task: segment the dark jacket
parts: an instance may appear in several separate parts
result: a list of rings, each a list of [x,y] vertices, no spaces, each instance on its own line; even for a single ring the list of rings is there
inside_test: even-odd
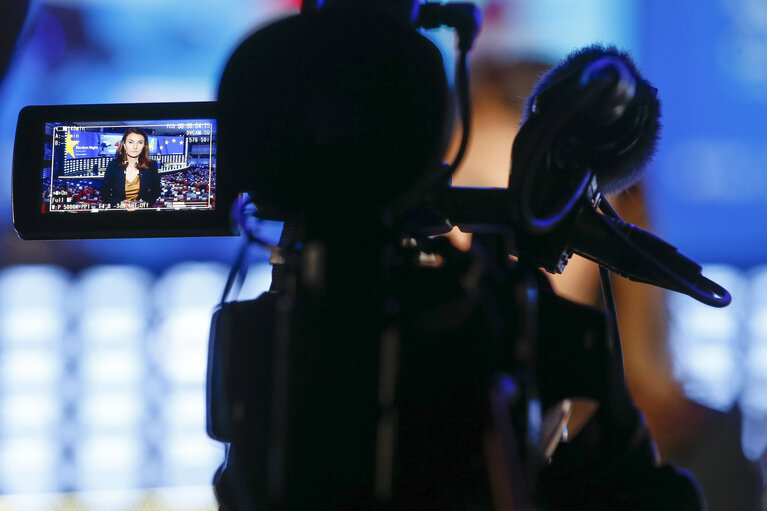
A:
[[[100,197],[103,202],[115,205],[126,199],[125,188],[125,169],[120,167],[116,158],[109,162],[105,172],[100,191]],[[138,199],[142,200],[147,203],[151,207],[155,203],[161,192],[161,185],[157,163],[150,159],[150,166],[146,169],[139,169],[140,185]]]

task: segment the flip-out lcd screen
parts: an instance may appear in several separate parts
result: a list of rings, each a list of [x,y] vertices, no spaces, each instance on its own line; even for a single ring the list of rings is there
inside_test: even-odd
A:
[[[14,148],[13,169],[13,204],[14,226],[21,237],[27,239],[54,239],[230,235],[236,233],[229,215],[237,193],[232,170],[217,167],[217,109],[213,102],[96,105],[29,106],[20,111]]]
[[[46,123],[45,166],[42,171],[42,211],[46,213],[102,213],[106,212],[214,210],[216,203],[216,119],[185,119],[180,120],[114,121],[68,123]],[[133,156],[136,150],[130,146],[134,141],[144,147]]]

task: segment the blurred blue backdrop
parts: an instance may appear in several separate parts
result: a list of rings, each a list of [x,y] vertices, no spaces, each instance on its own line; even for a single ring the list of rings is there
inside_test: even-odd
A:
[[[12,64],[0,86],[0,172],[0,265],[0,492],[13,494],[163,487],[206,487],[221,456],[221,447],[205,438],[203,384],[208,322],[240,240],[234,238],[20,242],[11,228],[10,168],[17,114],[25,105],[215,100],[218,79],[230,53],[250,32],[267,21],[296,10],[298,2],[274,0],[135,0],[126,3],[95,0],[33,0]],[[664,114],[663,140],[647,178],[653,229],[695,259],[713,265],[711,270],[734,288],[734,307],[713,313],[683,298],[669,301],[676,320],[671,339],[677,374],[691,399],[724,412],[738,405],[744,415],[744,450],[751,459],[764,461],[767,444],[767,306],[767,270],[767,149],[767,4],[758,0],[667,1],[663,0],[483,0],[486,22],[476,53],[556,62],[577,47],[599,41],[630,50],[647,77],[658,87]],[[267,253],[253,251],[251,278],[243,295],[254,296],[268,285]],[[452,34],[438,33],[430,35],[443,47],[449,73],[452,66]],[[194,510],[213,501],[206,489],[187,504]],[[122,336],[105,335],[119,323]],[[278,227],[270,226],[265,235],[275,239]],[[132,493],[115,499],[137,499]]]
[[[658,229],[684,252],[700,260],[726,262],[745,268],[764,263],[767,252],[767,229],[762,227],[767,220],[767,127],[764,120],[767,115],[767,4],[752,0],[722,0],[703,2],[683,0],[675,2],[642,2],[643,35],[641,49],[643,69],[660,91],[665,119],[662,144],[649,178],[653,208]]]

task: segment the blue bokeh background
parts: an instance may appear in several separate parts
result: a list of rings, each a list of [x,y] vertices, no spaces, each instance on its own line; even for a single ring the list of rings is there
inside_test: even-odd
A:
[[[659,231],[686,253],[699,260],[725,262],[746,268],[764,263],[767,252],[767,230],[763,226],[767,220],[767,128],[764,121],[767,111],[767,7],[764,3],[746,0],[698,2],[684,0],[676,2],[642,2],[642,65],[660,91],[665,119],[661,149],[649,176],[654,214]]]

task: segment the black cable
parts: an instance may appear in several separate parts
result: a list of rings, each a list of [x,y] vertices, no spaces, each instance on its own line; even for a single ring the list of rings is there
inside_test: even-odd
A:
[[[599,273],[604,303],[607,314],[608,324],[611,331],[612,347],[619,367],[625,382],[625,370],[622,349],[622,343],[620,335],[617,312],[611,280],[610,271],[599,264]]]
[[[238,225],[244,236],[244,240],[233,263],[227,278],[221,300],[220,305],[225,303],[235,284],[238,285],[237,293],[239,293],[247,275],[247,267],[245,264],[247,257],[248,249],[251,244],[257,244],[267,249],[272,250],[279,249],[275,245],[264,240],[257,236],[258,228],[261,222],[254,214],[255,208],[251,214],[246,214],[246,210],[253,204],[248,196],[242,196],[238,200],[239,207],[233,207],[232,217]],[[248,220],[252,218],[256,219],[257,223],[253,226],[248,226]]]
[[[237,289],[235,295],[239,293],[247,275],[248,268],[246,264],[249,247],[254,243],[270,249],[276,249],[274,245],[263,240],[256,235],[261,221],[254,215],[255,211],[247,194],[243,194],[238,200],[232,210],[232,218],[239,227],[243,235],[243,242],[229,272],[219,306],[223,307],[236,283]],[[221,505],[221,498],[233,498],[232,504],[236,506],[233,510],[245,510],[254,508],[251,494],[248,490],[250,484],[246,479],[247,470],[244,465],[246,461],[241,458],[242,454],[237,450],[234,454],[231,449],[231,444],[244,445],[237,426],[233,425],[232,436],[226,444],[227,452],[224,465],[220,468],[229,473],[229,483],[222,491],[222,496],[226,493],[227,497],[216,496]],[[248,219],[256,219],[257,223],[252,226],[248,225]]]
[[[235,284],[238,282],[238,293],[244,281],[247,271],[244,264],[247,254],[248,249],[252,241],[246,236],[240,248],[228,275],[220,303],[221,307],[226,302],[229,295]]]
[[[454,160],[446,172],[447,175],[452,176],[459,166],[465,154],[469,142],[471,127],[471,108],[468,67],[468,50],[461,50],[457,58],[456,69],[456,90],[458,94],[460,112],[462,123],[462,131],[460,143],[458,151]]]
[[[390,210],[401,211],[412,206],[429,191],[434,189],[437,184],[453,175],[459,166],[467,149],[471,131],[471,103],[469,85],[468,58],[468,49],[461,49],[457,57],[455,76],[456,91],[459,104],[459,110],[461,118],[462,132],[458,151],[451,165],[444,164],[440,165],[433,171],[424,176],[388,206]]]
[[[618,220],[622,220],[617,212],[607,200],[604,195],[600,195],[596,202],[596,206],[607,216]]]

